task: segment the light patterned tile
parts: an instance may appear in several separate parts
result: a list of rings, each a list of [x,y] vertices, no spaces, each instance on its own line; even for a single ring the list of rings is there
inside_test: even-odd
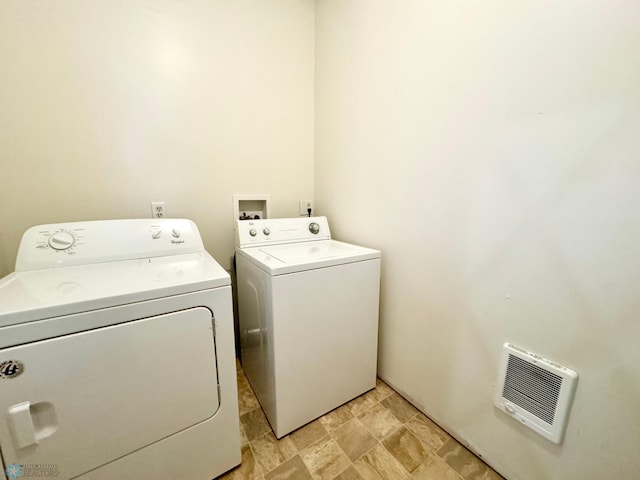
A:
[[[256,460],[264,472],[268,472],[274,469],[279,465],[295,455],[296,450],[288,437],[280,441],[277,440],[272,432],[268,433],[259,437],[251,442],[251,446]]]
[[[382,442],[384,446],[400,463],[409,473],[413,472],[418,466],[424,462],[428,455],[428,453],[423,447],[422,443],[417,437],[404,427],[402,427],[387,436]]]
[[[335,480],[363,480],[362,476],[361,476],[353,465],[349,467],[334,479]]]
[[[246,433],[242,424],[240,424],[241,445],[244,446],[250,443],[247,437]]]
[[[337,408],[326,414],[319,419],[320,423],[330,432],[336,429],[345,423],[354,418],[353,414],[352,414],[347,405],[342,406]]]
[[[242,446],[242,460],[240,465],[226,474],[218,478],[218,480],[262,480],[263,478],[261,470],[255,461],[252,450],[249,445]]]
[[[238,388],[250,388],[250,385],[246,376],[241,368],[238,368],[236,374],[237,372],[237,380]]]
[[[260,405],[258,401],[250,387],[238,387],[238,398],[239,412],[241,416],[255,409],[260,408]]]
[[[491,467],[487,466],[487,468],[485,472],[479,477],[478,476],[478,480],[506,480],[502,476],[492,469]]]
[[[423,464],[422,464],[413,472],[412,477],[413,480],[464,480],[458,474],[458,473],[439,457],[436,455],[430,455]]]
[[[347,406],[350,411],[354,416],[358,416],[365,412],[374,406],[378,402],[372,397],[365,394],[361,396],[354,399],[347,404]]]
[[[288,436],[299,451],[314,443],[328,434],[327,430],[323,426],[318,419],[308,424],[293,432]]]
[[[494,470],[488,465],[487,464],[487,469],[479,476],[473,477],[473,480],[505,480],[504,477]]]
[[[412,405],[398,394],[394,392],[382,401],[381,404],[390,410],[393,415],[402,423],[405,423],[420,412]]]
[[[295,445],[291,439],[290,435],[288,435],[278,440],[277,440],[279,448],[282,451],[286,458],[290,458],[298,453],[298,449]]]
[[[265,475],[265,480],[313,480],[313,478],[306,468],[300,457],[296,455],[275,469]]]
[[[375,404],[374,406],[359,416],[357,417],[371,433],[379,440],[380,440],[393,431],[401,427],[402,425],[391,413],[389,410],[380,404]]]
[[[379,402],[386,398],[392,394],[396,392],[383,382],[378,378],[376,380],[376,387],[372,390],[366,393],[377,402]]]
[[[410,430],[425,444],[435,449],[439,448],[447,441],[451,438],[449,435],[436,424],[424,415],[420,413],[404,424]]]
[[[466,480],[499,480],[501,477],[477,457],[454,439],[450,438],[437,452],[438,455],[461,476]]]
[[[377,441],[373,436],[357,418],[353,418],[352,420],[346,423],[332,433],[339,445],[351,460],[354,461],[372,448],[377,445]]]
[[[299,455],[314,479],[315,480],[331,480],[351,465],[350,460],[340,448],[333,438],[327,436],[301,451]]]
[[[279,440],[275,438],[244,373],[238,364],[237,374],[242,446],[242,464],[216,480],[397,480],[410,478],[416,480],[505,480],[471,453],[378,378],[375,388]]]
[[[408,474],[404,469],[397,461],[380,443],[379,445],[358,459],[354,464],[360,474],[364,480],[404,480],[408,478]]]
[[[248,440],[251,441],[268,432],[272,430],[271,429],[262,410],[259,408],[251,411],[240,416],[240,421],[245,431]]]

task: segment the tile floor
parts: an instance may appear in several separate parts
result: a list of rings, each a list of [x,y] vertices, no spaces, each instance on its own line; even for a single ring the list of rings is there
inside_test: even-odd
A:
[[[376,388],[355,399],[279,440],[276,439],[242,370],[238,366],[238,382],[242,444],[242,465],[218,478],[221,480],[388,480],[403,479],[426,480],[500,480],[500,476],[379,379]]]

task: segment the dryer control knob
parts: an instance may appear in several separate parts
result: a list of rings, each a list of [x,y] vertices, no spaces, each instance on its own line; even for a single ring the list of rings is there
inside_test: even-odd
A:
[[[255,237],[257,233],[256,229],[253,229],[253,228],[249,230],[249,234],[253,237]]]
[[[179,238],[181,235],[181,233],[179,229],[173,228],[172,231],[172,236],[175,238]]]
[[[54,233],[49,237],[48,242],[49,246],[54,249],[59,251],[66,250],[72,247],[75,242],[75,238],[73,234],[69,232],[63,230]]]
[[[309,224],[309,230],[312,234],[316,234],[320,231],[320,227],[317,223],[313,222]]]
[[[270,229],[266,228],[263,229],[263,234],[266,236],[270,235]]]

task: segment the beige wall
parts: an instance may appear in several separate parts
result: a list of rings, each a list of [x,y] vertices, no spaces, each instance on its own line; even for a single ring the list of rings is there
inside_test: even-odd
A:
[[[135,1],[61,0],[52,1],[20,0],[0,4],[0,276],[12,271],[20,235],[29,226],[43,223],[114,218],[150,217],[150,201],[166,201],[169,216],[191,218],[199,225],[208,250],[226,267],[233,250],[232,193],[271,193],[273,216],[297,216],[298,199],[313,198],[313,144],[314,6],[311,0]]]
[[[315,184],[317,210],[329,216],[335,237],[382,249],[383,265],[379,373],[513,480],[639,478],[640,470],[640,324],[638,320],[640,292],[640,62],[640,3],[627,1],[512,1],[472,2],[460,0],[318,0],[316,10],[316,151]],[[576,369],[581,375],[564,445],[555,446],[492,407],[501,346],[506,340]]]

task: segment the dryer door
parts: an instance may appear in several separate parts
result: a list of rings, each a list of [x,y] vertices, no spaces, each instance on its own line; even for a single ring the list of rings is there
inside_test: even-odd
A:
[[[208,419],[218,410],[219,404],[214,331],[211,312],[203,306],[186,310],[0,350],[0,370],[4,370],[4,378],[0,378],[0,443],[5,466],[17,464],[27,468],[49,468],[49,477],[56,470],[55,479],[72,478]]]

